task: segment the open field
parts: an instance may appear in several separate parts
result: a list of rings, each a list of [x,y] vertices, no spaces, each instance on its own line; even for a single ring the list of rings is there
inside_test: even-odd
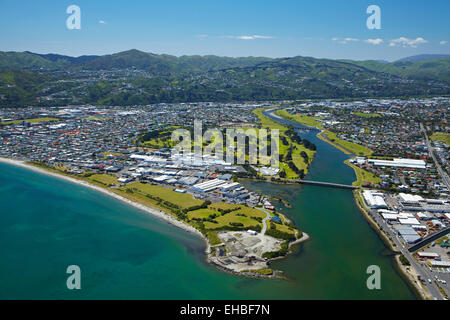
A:
[[[277,115],[288,120],[302,124],[307,126],[314,127],[321,129],[323,129],[322,124],[318,121],[316,121],[324,118],[318,117],[313,117],[299,114],[295,115],[293,115],[289,114],[286,110],[276,110],[275,113]]]
[[[225,215],[221,215],[213,220],[218,223],[206,222],[204,223],[206,229],[218,229],[222,228],[226,226],[232,226],[232,224],[242,224],[240,227],[247,229],[251,227],[256,227],[262,224],[255,220],[245,216],[239,216],[237,212],[235,211]]]
[[[341,147],[347,151],[346,153],[352,153],[358,156],[366,156],[366,157],[370,156],[373,152],[372,150],[364,146],[338,138],[336,133],[326,130],[321,135],[334,144],[335,144]]]
[[[218,213],[213,210],[209,209],[199,209],[197,210],[196,210],[188,212],[188,218],[191,219],[207,219],[214,214]]]
[[[17,120],[13,121],[1,122],[2,125],[6,125],[19,124],[23,122],[27,122],[33,124],[37,123],[54,122],[58,122],[59,120],[60,119],[52,118],[33,118],[35,119],[31,119]]]
[[[284,118],[304,125],[318,128],[324,130],[317,136],[327,142],[331,144],[342,151],[347,154],[351,154],[352,153],[359,156],[370,156],[373,152],[372,150],[364,146],[338,138],[336,133],[324,129],[321,123],[317,121],[320,117],[312,117],[304,115],[291,115],[285,110],[278,110],[274,113]],[[371,114],[369,114],[362,114],[367,116]]]
[[[431,140],[437,141],[441,141],[445,143],[450,146],[450,133],[438,132],[434,132],[430,137]]]
[[[160,198],[163,200],[168,201],[178,206],[183,209],[186,209],[195,206],[202,205],[203,201],[194,198],[192,195],[179,193],[167,188],[160,186],[148,184],[144,184],[139,182],[135,182],[128,185],[123,189],[135,189],[139,192]]]
[[[164,208],[164,204],[160,203],[164,201],[179,207],[179,209],[189,210],[191,207],[196,209],[187,212],[185,216],[188,222],[198,223],[198,220],[202,222],[206,230],[214,230],[226,227],[238,227],[245,230],[250,227],[262,227],[262,223],[254,218],[262,219],[267,215],[260,210],[242,205],[222,203],[212,203],[202,208],[194,208],[205,205],[203,201],[196,199],[191,195],[178,193],[168,188],[160,186],[135,182],[119,189],[123,192],[128,193],[127,190],[132,190],[134,196],[138,196],[142,200],[148,200],[153,205],[157,204],[160,207]],[[283,225],[277,225],[277,230],[294,234],[294,231],[288,229]],[[215,218],[211,218],[214,214]]]
[[[356,181],[352,183],[353,186],[357,186],[361,187],[362,186],[367,182],[371,183],[372,184],[377,184],[381,182],[382,180],[378,177],[372,173],[360,168],[357,166],[348,162],[350,161],[346,159],[345,163],[354,169],[357,179]]]
[[[86,180],[91,180],[89,181],[100,183],[106,186],[109,186],[118,184],[117,178],[114,176],[106,174],[95,174],[86,178]]]
[[[381,117],[381,115],[377,113],[368,113],[354,112],[353,114],[360,117],[368,118]]]

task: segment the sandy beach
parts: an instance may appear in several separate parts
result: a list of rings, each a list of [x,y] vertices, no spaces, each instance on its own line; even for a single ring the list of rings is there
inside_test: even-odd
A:
[[[75,184],[92,189],[122,202],[130,206],[140,210],[147,214],[149,214],[177,227],[182,229],[199,237],[205,242],[206,246],[205,252],[207,257],[206,260],[211,263],[211,246],[207,238],[199,231],[193,227],[178,220],[166,213],[156,208],[137,203],[104,188],[94,185],[82,180],[77,179],[53,172],[28,164],[25,161],[0,157],[0,163],[3,163],[20,167],[42,174],[66,181]],[[289,246],[300,243],[309,239],[309,234],[303,233],[302,237],[291,243]],[[277,260],[284,257],[279,257],[270,260]],[[225,270],[228,269],[223,267],[219,269]],[[221,264],[215,264],[219,266]],[[243,274],[237,273],[241,275]]]
[[[20,167],[42,174],[54,177],[72,183],[89,188],[113,198],[162,220],[197,236],[204,240],[206,245],[206,254],[208,255],[210,251],[210,244],[206,237],[199,231],[193,227],[182,222],[174,218],[168,214],[160,210],[134,202],[113,192],[107,190],[107,189],[90,184],[86,181],[78,180],[73,178],[48,171],[25,163],[24,161],[5,158],[0,158],[0,162],[3,163]]]

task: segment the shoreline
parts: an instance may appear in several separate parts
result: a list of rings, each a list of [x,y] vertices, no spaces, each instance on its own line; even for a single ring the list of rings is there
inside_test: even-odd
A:
[[[413,290],[417,297],[423,300],[427,300],[431,298],[424,289],[420,287],[419,283],[414,280],[413,275],[405,268],[409,267],[411,271],[414,270],[413,274],[417,274],[416,270],[411,266],[405,266],[400,262],[400,258],[401,252],[394,248],[393,243],[385,233],[380,229],[378,225],[372,217],[366,212],[365,208],[361,206],[357,197],[355,194],[358,191],[353,191],[353,195],[355,203],[359,210],[365,218],[371,227],[376,232],[379,237],[387,247],[393,254],[393,260],[395,267],[401,276],[408,284]]]
[[[117,200],[123,203],[146,213],[163,221],[179,228],[187,232],[195,235],[204,240],[206,246],[205,253],[209,255],[211,245],[205,236],[199,231],[193,227],[182,222],[172,217],[168,214],[158,209],[143,205],[132,201],[104,188],[94,185],[82,180],[80,180],[63,175],[48,171],[44,169],[27,164],[23,161],[0,157],[0,163],[7,164],[33,171],[34,172],[53,177],[58,179],[94,190]]]
[[[167,223],[194,235],[203,240],[206,246],[205,251],[205,259],[207,263],[213,265],[220,270],[237,276],[241,276],[256,278],[285,278],[283,277],[279,277],[282,273],[282,271],[273,270],[275,274],[269,275],[265,275],[254,272],[239,273],[229,270],[218,264],[211,261],[211,252],[212,246],[207,237],[194,227],[176,219],[169,214],[156,208],[135,202],[124,197],[105,188],[91,184],[89,182],[53,172],[39,167],[28,164],[23,160],[12,159],[8,158],[0,157],[0,163],[2,163],[18,167],[68,182],[74,184],[94,190],[121,202],[124,204],[139,210],[146,214],[150,215]],[[289,244],[289,248],[293,245],[308,240],[310,236],[302,231],[303,236]],[[286,255],[279,257],[281,259],[289,255],[291,252],[290,250]],[[269,262],[274,259],[268,259]]]

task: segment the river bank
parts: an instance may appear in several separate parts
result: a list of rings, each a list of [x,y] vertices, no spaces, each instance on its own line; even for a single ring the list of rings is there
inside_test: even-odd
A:
[[[401,263],[400,258],[401,254],[398,250],[395,244],[385,232],[380,227],[368,212],[363,203],[360,203],[363,201],[359,193],[355,189],[354,194],[355,202],[360,211],[367,220],[371,226],[376,232],[386,245],[389,249],[394,254],[395,266],[402,276],[409,284],[413,289],[418,297],[419,297],[423,300],[430,300],[431,298],[430,294],[424,289],[416,279],[418,274],[415,269],[411,266],[406,266]]]
[[[357,207],[371,227],[376,233],[390,251],[394,253],[394,257],[393,258],[395,267],[401,276],[415,292],[416,296],[422,299],[429,299],[429,295],[419,284],[414,277],[416,271],[411,267],[407,267],[401,264],[399,257],[400,255],[393,242],[380,228],[364,207],[364,204],[359,202],[364,200],[362,200],[357,190],[353,191],[353,199]],[[274,109],[272,109],[267,112],[273,117],[283,121],[290,121],[298,124],[304,127],[322,130],[315,136],[319,139],[323,141],[347,155],[351,155],[353,153],[345,148],[330,141],[326,136],[326,130],[301,123],[282,117],[274,113]],[[348,159],[342,163],[351,168],[357,178],[358,178],[358,173],[354,167],[350,165]],[[352,183],[358,183],[358,179]]]

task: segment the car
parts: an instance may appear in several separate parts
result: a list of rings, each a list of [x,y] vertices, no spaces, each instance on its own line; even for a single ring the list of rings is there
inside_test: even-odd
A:
[[[431,279],[428,279],[428,281],[431,285],[432,282]]]

